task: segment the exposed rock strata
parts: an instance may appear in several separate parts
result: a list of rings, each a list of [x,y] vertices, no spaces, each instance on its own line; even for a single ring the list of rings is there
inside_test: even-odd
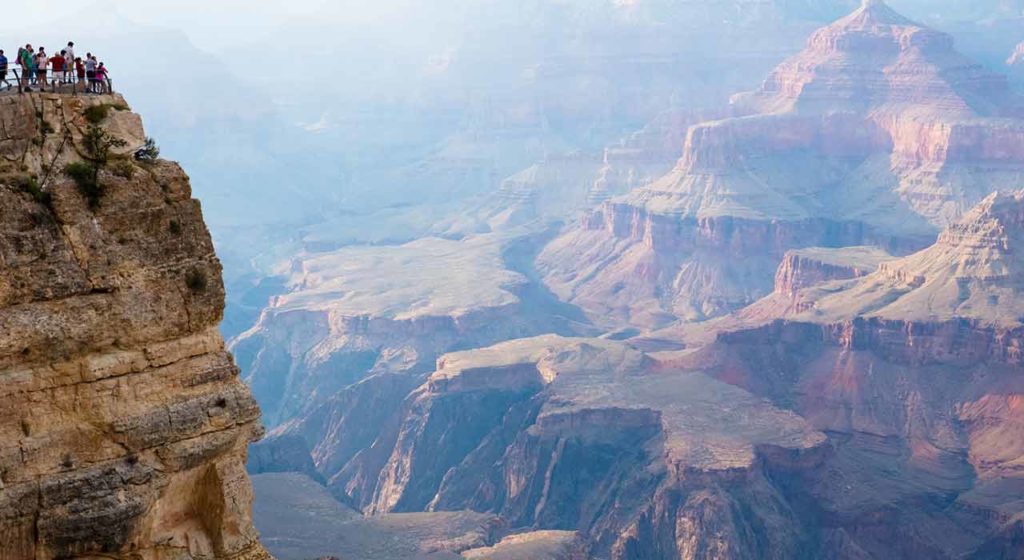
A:
[[[995,188],[1015,188],[1024,181],[1024,107],[1003,76],[989,73],[955,51],[950,37],[907,20],[881,2],[870,1],[849,16],[813,34],[804,51],[777,67],[758,91],[734,97],[735,117],[690,127],[682,157],[673,171],[651,184],[610,200],[557,240],[540,256],[539,265],[553,291],[585,309],[591,316],[643,327],[659,327],[677,318],[693,321],[719,316],[757,300],[771,290],[772,275],[787,250],[813,246],[836,247],[873,243],[898,252],[920,248],[935,229],[952,223]]]
[[[787,507],[764,478],[762,446],[813,454],[825,439],[795,416],[745,392],[695,372],[659,370],[658,364],[620,342],[549,336],[506,343],[486,349],[448,355],[439,360],[437,371],[405,402],[401,421],[373,445],[384,449],[375,471],[363,470],[360,483],[333,487],[372,513],[469,509],[499,513],[512,527],[582,531],[595,555],[619,558],[658,558],[684,554],[687,547],[700,548],[725,526],[753,526],[783,554],[800,540],[789,530],[768,536],[768,525],[778,522],[772,509]],[[662,514],[696,523],[691,532],[652,540],[645,531],[664,529]],[[747,516],[734,509],[741,502],[757,510]],[[706,527],[702,519],[710,514],[718,519]],[[738,553],[754,551],[750,542]],[[754,500],[766,500],[766,505],[753,506]]]
[[[121,108],[125,101],[116,96],[79,97],[33,94],[0,97],[0,420],[0,559],[14,560],[132,556],[147,559],[268,559],[249,520],[252,493],[244,467],[247,444],[260,436],[259,411],[216,330],[225,304],[219,262],[184,171],[166,160],[142,166],[115,155],[120,172],[101,171],[104,192],[93,207],[60,169],[80,156],[86,106],[115,105],[100,126],[128,143],[127,150],[141,145],[144,135],[139,117]],[[31,194],[40,182],[46,194]]]
[[[232,346],[271,425],[283,423],[343,395],[365,379],[380,375],[412,375],[412,387],[419,384],[415,376],[428,374],[438,355],[453,349],[532,334],[538,326],[527,318],[520,296],[527,287],[527,278],[506,268],[502,259],[503,239],[489,236],[461,242],[429,238],[398,247],[346,248],[336,252],[310,256],[295,260],[287,293],[274,299],[255,327],[234,341]]]
[[[791,252],[779,272],[778,298],[797,298],[807,308],[765,306],[758,315],[747,310],[707,326],[714,337],[685,339],[688,350],[647,354],[621,342],[546,336],[443,357],[430,377],[402,406],[401,419],[377,439],[358,477],[333,480],[333,489],[370,512],[475,510],[496,513],[517,530],[576,530],[592,555],[620,560],[671,558],[1012,558],[1024,554],[1018,531],[1022,494],[1019,402],[1024,394],[1024,327],[1015,306],[1024,293],[1017,248],[1024,236],[1024,193],[992,195],[941,234],[934,246],[899,260],[871,248]]]

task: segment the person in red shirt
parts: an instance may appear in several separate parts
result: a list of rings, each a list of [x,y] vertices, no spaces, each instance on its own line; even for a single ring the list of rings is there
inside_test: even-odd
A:
[[[52,70],[52,74],[54,81],[61,80],[64,78],[64,73],[65,61],[63,56],[59,54],[56,54],[48,60]]]
[[[77,83],[75,87],[77,91],[80,86],[77,84],[81,84],[81,92],[85,93],[86,83],[86,70],[83,61],[79,56],[74,59],[75,72],[77,77]]]

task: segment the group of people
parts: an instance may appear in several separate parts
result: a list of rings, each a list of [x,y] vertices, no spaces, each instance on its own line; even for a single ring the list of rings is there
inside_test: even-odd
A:
[[[109,73],[104,63],[98,61],[97,57],[90,52],[83,57],[76,56],[74,42],[69,42],[66,48],[51,56],[47,54],[44,47],[40,47],[36,51],[30,43],[19,48],[13,63],[21,69],[18,77],[20,91],[32,91],[33,86],[43,91],[50,85],[70,85],[76,92],[91,93],[110,93]],[[8,77],[11,63],[4,51],[0,49],[0,83],[11,87]]]

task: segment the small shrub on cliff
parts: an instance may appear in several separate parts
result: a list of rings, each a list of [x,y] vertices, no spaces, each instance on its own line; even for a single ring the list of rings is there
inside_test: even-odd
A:
[[[179,221],[172,219],[169,224],[169,230],[171,234],[176,235],[180,235],[182,232],[182,227]]]
[[[107,118],[111,110],[111,106],[106,104],[101,104],[99,105],[93,105],[86,108],[83,112],[85,119],[92,124],[98,124]]]
[[[205,274],[201,271],[197,269],[191,269],[186,275],[185,282],[187,287],[194,293],[200,293],[206,291],[208,284]]]
[[[70,163],[64,167],[64,173],[74,181],[78,187],[80,192],[87,200],[91,208],[98,207],[103,194],[103,188],[98,179],[98,171],[95,166],[88,163],[79,161]]]
[[[110,170],[114,175],[125,179],[130,180],[134,177],[135,170],[135,166],[126,160],[119,160],[110,165]]]
[[[150,163],[154,162],[159,158],[160,150],[153,138],[147,137],[144,146],[136,151],[134,154],[135,159],[141,162]]]
[[[100,172],[109,165],[112,150],[128,145],[124,140],[114,137],[97,125],[93,124],[89,126],[83,136],[82,143],[85,161],[69,163],[64,170],[65,174],[75,181],[81,193],[88,201],[91,208],[97,208],[104,193],[104,188],[100,181]]]
[[[24,192],[28,193],[36,202],[43,204],[49,204],[51,200],[50,194],[42,190],[36,177],[32,176],[24,176],[18,178],[14,185]]]
[[[102,128],[96,125],[92,125],[87,128],[82,140],[86,158],[100,169],[108,164],[113,149],[126,147],[127,143],[125,140],[114,137]]]
[[[83,111],[83,115],[90,124],[99,124],[107,118],[112,110],[116,110],[121,111],[128,110],[128,107],[122,104],[113,104],[106,103],[102,104],[94,105],[88,107]]]

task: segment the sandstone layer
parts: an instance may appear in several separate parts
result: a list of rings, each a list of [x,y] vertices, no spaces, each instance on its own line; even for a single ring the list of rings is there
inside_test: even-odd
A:
[[[622,560],[658,559],[829,558],[895,559],[1014,558],[1024,554],[1019,537],[1024,490],[1018,402],[1024,394],[1024,331],[1016,305],[1024,291],[1017,253],[1024,236],[1024,193],[993,194],[942,233],[933,247],[900,259],[868,247],[792,251],[779,271],[776,297],[800,302],[800,306],[765,306],[705,325],[713,337],[682,338],[686,350],[646,353],[628,342],[544,336],[443,356],[428,379],[403,402],[397,417],[354,462],[329,481],[332,492],[370,513],[471,510],[496,514],[515,531],[575,531],[589,556]]]
[[[582,307],[592,318],[644,327],[662,326],[677,319],[697,321],[719,316],[753,302],[771,291],[773,274],[788,249],[816,246],[877,245],[900,254],[923,247],[936,229],[953,223],[969,208],[997,188],[1014,188],[1024,181],[1024,107],[1003,76],[990,73],[955,51],[950,37],[901,17],[882,2],[871,0],[849,16],[813,34],[804,51],[777,67],[758,91],[733,97],[733,117],[690,127],[681,159],[669,174],[626,195],[612,198],[551,244],[538,261],[553,292]]]
[[[795,456],[818,453],[826,438],[797,416],[745,391],[715,380],[698,371],[669,370],[621,342],[546,336],[503,343],[489,348],[446,355],[438,361],[436,372],[403,403],[398,417],[354,463],[360,466],[331,478],[332,492],[375,516],[397,512],[474,510],[497,513],[512,529],[579,531],[585,556],[625,558],[698,557],[719,532],[755,531],[782,554],[796,546],[797,534],[776,512],[785,505],[766,479],[763,465],[771,450]],[[672,515],[672,523],[694,523],[680,542],[653,541],[646,531],[665,529],[661,515]],[[722,558],[758,557],[757,542],[723,542]],[[488,554],[537,544],[535,538],[496,545]]]
[[[62,95],[31,94],[0,97],[0,557],[4,560],[44,560],[61,558],[222,559],[268,559],[250,520],[252,492],[244,467],[247,444],[260,436],[259,412],[217,330],[225,305],[220,265],[185,173],[173,162],[139,163],[122,154],[142,145],[145,137],[140,121],[118,96],[74,97]],[[99,174],[102,191],[88,198],[63,172],[64,166],[91,153],[83,140],[91,122],[124,142]]]

